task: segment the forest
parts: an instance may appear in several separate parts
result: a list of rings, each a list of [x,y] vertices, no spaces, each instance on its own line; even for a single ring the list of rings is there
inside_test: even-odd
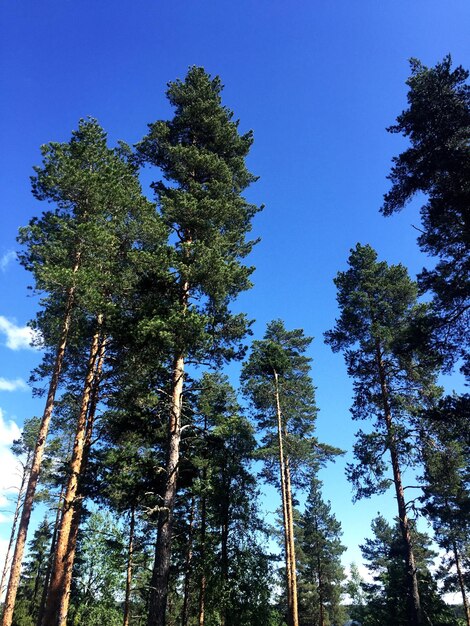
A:
[[[224,102],[222,81],[194,65],[184,77],[169,83],[166,95],[173,117],[149,123],[147,134],[135,145],[109,145],[107,134],[95,118],[82,118],[68,141],[41,145],[42,163],[34,167],[30,190],[45,209],[19,230],[20,264],[29,272],[32,289],[40,298],[40,309],[30,324],[43,351],[41,364],[31,374],[31,385],[45,407],[42,416],[30,418],[12,449],[23,468],[5,563],[1,564],[2,626],[406,626],[470,626],[470,395],[444,392],[437,378],[455,370],[469,377],[470,253],[470,73],[447,56],[432,68],[412,59],[405,107],[388,131],[406,138],[407,148],[393,159],[381,212],[389,220],[417,197],[422,207],[417,244],[429,261],[415,282],[403,264],[388,264],[369,244],[351,242],[350,254],[335,279],[339,315],[324,332],[324,340],[334,353],[342,353],[353,388],[351,418],[359,423],[347,474],[356,500],[387,493],[396,508],[393,524],[380,514],[372,522],[373,537],[360,546],[370,575],[363,577],[355,565],[348,574],[343,565],[342,525],[324,495],[319,471],[345,452],[316,435],[317,406],[308,350],[312,340],[303,328],[288,327],[274,312],[262,339],[251,340],[252,312],[238,312],[236,298],[251,287],[252,220],[263,207],[249,203],[243,194],[258,179],[245,164],[255,135],[240,132],[236,115]],[[259,503],[265,484],[277,490],[276,517],[268,520]],[[142,192],[142,170],[152,175],[152,198]],[[233,380],[227,365],[241,362],[241,380]],[[458,593],[458,604],[446,602],[448,592]],[[35,529],[31,522],[38,511],[43,519]],[[423,532],[420,520],[425,520],[433,533]]]

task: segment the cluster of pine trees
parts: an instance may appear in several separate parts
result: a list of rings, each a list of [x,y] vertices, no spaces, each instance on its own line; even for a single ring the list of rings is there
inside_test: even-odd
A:
[[[311,340],[302,329],[287,330],[281,320],[272,321],[246,357],[247,316],[231,311],[236,295],[249,288],[252,269],[245,261],[256,242],[248,238],[257,210],[242,193],[256,180],[244,164],[254,137],[240,133],[232,112],[222,104],[220,80],[193,66],[184,80],[170,83],[167,95],[175,113],[171,120],[156,120],[134,150],[122,143],[111,149],[105,132],[94,119],[82,120],[68,143],[51,143],[42,147],[42,162],[32,178],[33,195],[51,206],[20,231],[21,263],[31,273],[42,304],[33,325],[44,349],[43,360],[31,378],[45,398],[44,416],[30,420],[14,449],[24,468],[1,585],[5,589],[2,626],[115,626],[341,626],[349,617],[366,626],[413,626],[470,623],[466,593],[470,580],[469,505],[469,395],[444,395],[436,380],[439,373],[457,367],[470,373],[468,341],[470,254],[470,92],[467,72],[447,58],[432,69],[413,60],[407,107],[390,130],[409,138],[410,148],[395,158],[382,212],[387,215],[399,210],[416,194],[424,194],[419,247],[437,261],[412,281],[403,265],[387,265],[369,245],[357,245],[337,278],[339,317],[325,339],[334,351],[342,351],[354,384],[353,419],[369,422],[358,431],[348,475],[359,499],[393,488],[398,508],[395,526],[380,517],[373,521],[374,537],[362,547],[374,583],[363,582],[354,567],[347,585],[341,562],[341,527],[323,498],[318,471],[342,451],[315,438],[316,402],[307,353]],[[270,527],[259,510],[259,476],[276,487],[280,494],[278,528]],[[434,555],[428,538],[416,529],[417,516],[427,517],[443,555],[439,587],[429,567]],[[243,405],[222,368],[233,359],[243,360],[241,379]],[[144,196],[138,176],[143,166],[152,167],[154,202]],[[459,617],[443,602],[442,591],[459,590],[463,608]],[[27,544],[29,523],[35,502],[48,511]],[[282,567],[267,542],[274,533],[283,548]],[[419,480],[409,497],[403,473]],[[296,498],[299,493],[307,494],[302,511]]]

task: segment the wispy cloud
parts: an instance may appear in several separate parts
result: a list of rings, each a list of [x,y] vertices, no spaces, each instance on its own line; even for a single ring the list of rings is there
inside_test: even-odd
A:
[[[27,390],[28,387],[23,379],[19,378],[13,380],[9,380],[2,377],[0,377],[0,391],[11,391],[11,392],[19,390]]]
[[[0,316],[0,333],[4,334],[6,338],[5,345],[12,350],[29,349],[35,349],[35,347],[31,345],[32,341],[36,338],[34,331],[27,326],[18,326],[3,316]]]
[[[11,250],[3,254],[0,258],[0,270],[1,272],[5,272],[7,268],[13,260],[15,260],[17,256],[15,251]]]

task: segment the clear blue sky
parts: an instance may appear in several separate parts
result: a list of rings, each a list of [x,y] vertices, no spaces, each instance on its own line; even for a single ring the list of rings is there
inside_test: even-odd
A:
[[[29,180],[33,165],[40,162],[39,146],[50,141],[67,141],[81,116],[95,116],[109,133],[111,142],[121,139],[133,144],[143,136],[148,122],[171,115],[164,96],[166,82],[185,75],[188,65],[203,65],[211,74],[219,74],[226,86],[223,99],[241,121],[241,130],[254,129],[255,140],[248,164],[261,179],[249,192],[250,200],[267,206],[256,219],[255,234],[263,239],[249,260],[256,266],[255,288],[241,297],[237,306],[255,319],[254,332],[259,337],[270,319],[281,317],[288,328],[301,327],[316,338],[311,351],[319,407],[318,432],[320,439],[350,451],[356,426],[349,417],[351,389],[341,356],[332,354],[322,342],[322,333],[333,325],[336,311],[333,277],[346,263],[349,249],[359,241],[373,245],[384,260],[405,263],[414,275],[426,261],[417,250],[412,224],[420,224],[415,208],[387,220],[378,214],[392,156],[404,146],[402,139],[384,132],[406,104],[407,59],[417,57],[430,66],[450,52],[456,62],[470,67],[470,3],[466,0],[316,0],[258,0],[218,1],[169,0],[3,0],[0,7],[0,177],[0,285],[0,405],[3,424],[14,418],[20,427],[26,417],[42,408],[23,390],[7,391],[1,380],[25,379],[38,356],[28,349],[13,350],[5,346],[7,321],[23,327],[38,305],[27,293],[28,276],[10,258],[18,228],[43,208],[30,195]],[[352,506],[343,460],[323,474],[325,492],[344,528],[344,542],[352,547],[346,560],[359,559],[357,545],[368,532],[371,519],[378,510],[394,515],[390,496]],[[8,523],[0,524],[0,538],[7,532]]]

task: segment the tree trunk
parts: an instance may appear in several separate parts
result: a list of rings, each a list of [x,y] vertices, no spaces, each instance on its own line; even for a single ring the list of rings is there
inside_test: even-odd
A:
[[[72,456],[69,469],[70,473],[64,498],[63,511],[58,536],[50,585],[47,600],[45,614],[45,625],[50,626],[55,626],[59,624],[60,607],[64,586],[67,551],[74,513],[74,504],[77,492],[85,446],[88,409],[95,375],[95,367],[98,356],[100,345],[99,341],[102,316],[98,315],[97,328],[93,337],[90,349],[86,376],[83,390],[80,410],[78,418]]]
[[[81,518],[83,503],[83,495],[78,484],[75,498],[72,503],[73,513],[70,532],[64,562],[63,584],[60,601],[59,618],[58,622],[59,626],[66,626],[70,597],[73,568],[76,550],[78,534]],[[106,343],[105,337],[101,341],[92,384],[92,390],[88,406],[88,416],[86,426],[85,440],[81,465],[78,471],[78,479],[84,476],[87,467],[92,441],[94,423],[99,395],[99,388],[105,355]]]
[[[286,482],[286,498],[288,518],[288,529],[289,551],[289,555],[291,563],[290,567],[291,579],[292,614],[292,622],[293,626],[299,626],[298,609],[297,579],[296,568],[296,561],[294,537],[293,509],[292,502],[292,495],[290,471],[289,459],[286,455],[284,466],[285,464]]]
[[[50,383],[44,412],[39,431],[32,461],[31,470],[26,491],[12,563],[8,587],[5,599],[2,626],[11,626],[20,576],[21,568],[28,528],[34,501],[34,497],[37,485],[48,432],[64,357],[72,315],[75,288],[71,287],[68,292],[60,340],[56,355],[54,367]],[[77,272],[79,267],[80,255],[77,254],[73,273]]]
[[[148,626],[165,626],[165,618],[168,590],[174,505],[176,493],[179,468],[179,455],[181,435],[181,418],[184,376],[184,355],[180,354],[174,358],[172,380],[172,394],[168,438],[168,456],[166,472],[167,476],[163,501],[163,505],[160,510],[158,524],[155,559],[150,588]]]
[[[292,592],[292,563],[290,551],[291,551],[291,544],[289,534],[290,523],[289,522],[289,512],[287,500],[285,461],[283,446],[283,437],[282,416],[279,395],[279,384],[277,371],[273,370],[275,386],[275,394],[278,434],[279,458],[281,491],[284,529],[285,551],[286,575],[287,596],[288,608],[288,626],[294,626],[294,604]]]
[[[407,513],[395,434],[394,435],[390,404],[384,364],[382,358],[380,342],[376,339],[376,361],[379,375],[384,415],[388,439],[388,445],[392,463],[393,477],[398,507],[399,520],[402,537],[406,547],[407,581],[409,601],[410,626],[421,626],[423,622],[422,612],[419,592],[415,559],[413,549],[409,519]]]
[[[470,626],[470,608],[468,604],[466,593],[464,580],[462,571],[461,567],[459,554],[455,540],[453,540],[452,545],[457,572],[458,579],[462,597],[463,605],[467,626]]]
[[[183,599],[182,618],[181,622],[182,626],[188,626],[189,610],[190,583],[192,570],[193,548],[193,530],[194,524],[195,502],[195,497],[193,496],[191,501],[191,505],[189,523],[188,544],[185,562],[185,569],[184,592]]]
[[[201,535],[200,539],[201,569],[201,577],[199,595],[199,605],[198,622],[199,626],[204,626],[205,622],[205,602],[207,581],[206,574],[205,558],[206,550],[206,496],[203,494],[201,501]],[[205,466],[203,473],[203,490],[207,479],[207,470]]]
[[[27,478],[29,474],[30,468],[29,468],[31,457],[31,452],[28,452],[27,459],[23,466],[22,478],[16,503],[13,521],[3,569],[0,584],[0,599],[3,594],[5,584],[10,563],[10,554],[14,541],[18,520],[20,515]]]
[[[130,519],[129,534],[128,553],[126,573],[126,579],[125,598],[124,605],[123,626],[129,626],[130,618],[130,605],[132,581],[133,569],[134,538],[135,524],[135,506],[133,505],[131,509]]]
[[[228,572],[229,568],[228,557],[228,549],[229,527],[230,486],[224,477],[224,491],[221,533],[221,571],[223,595],[220,608],[220,626],[225,626],[226,619],[228,580]],[[226,475],[226,469],[224,466],[224,472]]]

